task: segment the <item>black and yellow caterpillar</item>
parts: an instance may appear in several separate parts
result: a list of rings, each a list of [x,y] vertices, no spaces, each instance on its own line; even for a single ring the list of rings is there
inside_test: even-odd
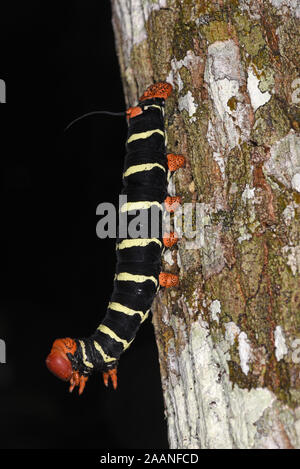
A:
[[[175,232],[163,233],[161,229],[154,237],[149,231],[142,237],[131,238],[128,233],[124,238],[118,238],[116,246],[117,261],[113,292],[105,317],[95,332],[89,338],[75,339],[67,338],[55,340],[46,361],[48,369],[59,378],[70,382],[70,391],[79,385],[79,395],[83,392],[88,376],[95,370],[103,372],[104,383],[107,387],[110,378],[115,389],[117,385],[117,364],[120,356],[131,344],[141,323],[147,318],[154,298],[160,287],[177,286],[178,276],[168,273],[161,273],[161,258],[164,247],[170,247],[178,241]],[[164,121],[164,105],[173,88],[169,83],[160,82],[150,86],[141,97],[137,106],[127,109],[128,126],[127,151],[124,167],[122,196],[126,196],[126,201],[120,208],[120,212],[127,215],[127,224],[131,223],[132,211],[143,212],[150,221],[153,208],[161,212],[163,205],[167,211],[172,212],[180,202],[180,197],[170,197],[167,193],[167,185],[172,172],[184,165],[184,159],[182,155],[167,154]],[[158,227],[162,228],[162,220],[160,216]]]

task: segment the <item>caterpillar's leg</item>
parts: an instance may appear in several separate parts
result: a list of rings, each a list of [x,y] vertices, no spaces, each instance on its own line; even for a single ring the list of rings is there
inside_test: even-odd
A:
[[[70,383],[69,392],[72,392],[75,387],[75,386],[79,386],[80,381],[80,377],[78,372],[75,371],[74,370],[70,379]]]
[[[111,379],[113,386],[113,387],[116,391],[117,385],[117,368],[112,368],[114,369],[110,369],[106,372],[103,372],[103,377],[104,383],[106,387],[108,386],[109,378]]]
[[[177,243],[179,238],[178,237],[177,233],[173,231],[173,232],[168,233],[164,233],[163,238],[163,243],[165,247],[169,248],[176,244]]]
[[[161,272],[159,275],[159,282],[160,286],[168,288],[176,286],[179,284],[179,278],[177,275],[169,273]]]
[[[126,111],[126,115],[127,119],[130,119],[137,116],[142,114],[143,112],[141,107],[137,106],[135,107],[131,107]]]
[[[173,196],[175,197],[167,196],[164,202],[166,211],[173,213],[181,203],[181,199],[182,200],[180,196]]]
[[[170,154],[167,154],[168,166],[169,171],[173,172],[177,170],[185,165],[185,157],[182,155],[176,155],[172,153],[168,153]]]
[[[83,375],[80,375],[79,372],[75,371],[74,371],[70,379],[70,385],[69,392],[72,392],[75,386],[79,386],[79,395],[81,395],[84,390],[88,377]]]
[[[78,386],[79,388],[79,395],[81,395],[83,393],[88,377],[83,375],[80,375],[79,372],[75,371],[74,371],[71,378],[70,379],[70,385],[69,392],[72,392],[75,386]]]

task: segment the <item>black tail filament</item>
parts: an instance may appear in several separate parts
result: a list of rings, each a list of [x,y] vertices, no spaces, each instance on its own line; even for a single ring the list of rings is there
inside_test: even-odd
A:
[[[93,112],[89,112],[82,115],[72,121],[65,127],[64,131],[66,131],[77,122],[84,118],[92,115],[101,114],[109,115],[114,116],[126,116],[126,111],[119,112],[101,111],[91,111]]]

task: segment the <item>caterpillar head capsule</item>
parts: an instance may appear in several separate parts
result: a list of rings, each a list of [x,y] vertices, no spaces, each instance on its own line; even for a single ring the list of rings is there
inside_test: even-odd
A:
[[[76,342],[70,338],[65,338],[63,339],[56,339],[54,342],[50,353],[46,359],[46,364],[50,372],[52,372],[55,376],[64,381],[69,381],[70,383],[69,391],[72,392],[75,386],[79,386],[79,395],[83,393],[88,376],[80,375],[79,372],[73,369],[71,362],[68,356],[68,354],[74,355],[77,348]]]
[[[74,340],[70,338],[66,338],[62,339],[56,339],[53,344],[52,348],[50,352],[46,359],[46,364],[50,372],[60,379],[66,381],[70,380],[73,372],[72,365],[67,355],[69,353],[74,354],[76,350],[76,344]]]

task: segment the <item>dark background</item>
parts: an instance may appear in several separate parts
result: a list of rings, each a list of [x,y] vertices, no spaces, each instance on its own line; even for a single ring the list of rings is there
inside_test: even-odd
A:
[[[58,3],[33,1],[1,5],[0,32],[0,78],[7,82],[7,104],[0,105],[1,131],[1,231],[1,258],[0,338],[6,341],[7,364],[0,364],[0,448],[168,448],[157,352],[151,319],[143,324],[132,347],[122,356],[118,370],[119,386],[117,391],[105,388],[100,375],[91,377],[82,396],[68,393],[68,386],[49,373],[44,362],[55,337],[83,337],[91,334],[104,316],[112,289],[115,259],[114,240],[96,238],[96,206],[102,202],[118,203],[127,129],[125,118],[105,116],[88,117],[64,133],[64,127],[80,114],[94,110],[123,111],[125,106],[111,22],[110,2],[106,0],[72,0]]]

